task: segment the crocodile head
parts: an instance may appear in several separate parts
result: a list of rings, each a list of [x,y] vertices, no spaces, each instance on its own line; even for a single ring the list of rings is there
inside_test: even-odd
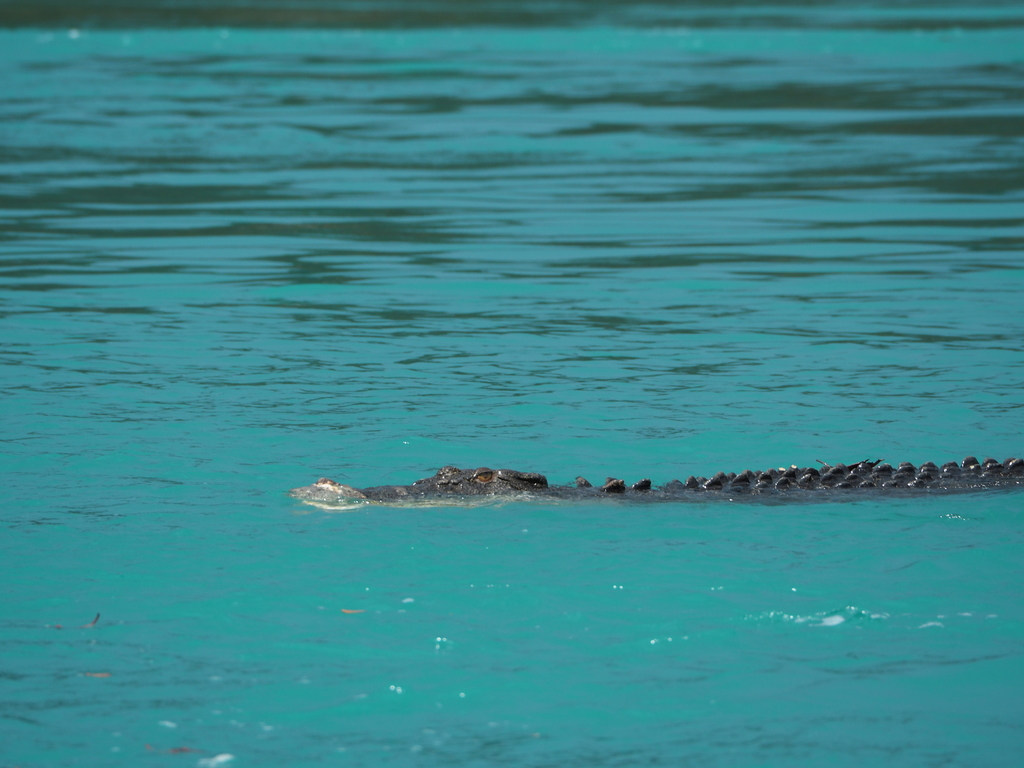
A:
[[[440,469],[434,476],[419,480],[408,486],[395,485],[370,487],[361,489],[342,484],[327,478],[322,478],[312,485],[290,490],[291,496],[305,501],[334,503],[357,499],[394,501],[427,496],[450,495],[510,495],[518,492],[542,490],[548,487],[547,478],[541,474],[505,469],[493,470],[485,467],[471,470],[447,466]]]
[[[417,481],[410,486],[411,493],[426,493],[472,495],[500,495],[526,491],[534,491],[547,488],[549,483],[543,474],[504,469],[493,470],[486,467],[474,469],[462,469],[452,466],[444,466],[432,477]]]

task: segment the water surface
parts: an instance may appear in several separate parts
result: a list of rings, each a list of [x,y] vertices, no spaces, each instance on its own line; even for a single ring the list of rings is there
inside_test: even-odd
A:
[[[370,8],[344,3],[175,6],[112,3],[7,5],[0,20],[0,359],[5,595],[0,613],[0,765],[184,764],[232,753],[235,766],[325,762],[356,765],[1018,765],[1022,757],[1022,494],[1006,493],[773,505],[759,503],[436,506],[333,514],[296,503],[284,491],[326,475],[353,485],[410,482],[448,464],[541,470],[554,482],[675,477],[819,460],[937,460],[1022,454],[1024,231],[1024,12],[1018,4],[869,6],[447,3]]]

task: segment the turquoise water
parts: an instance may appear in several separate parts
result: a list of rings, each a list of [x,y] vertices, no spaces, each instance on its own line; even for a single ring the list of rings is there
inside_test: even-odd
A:
[[[321,511],[286,495],[324,475],[355,486],[411,482],[449,464],[543,471],[552,482],[673,477],[823,460],[938,461],[1024,454],[1024,8],[1020,4],[859,6],[449,3],[424,5],[211,3],[198,10],[153,4],[9,4],[0,14],[0,455],[4,493],[0,555],[7,589],[0,601],[0,766],[216,765],[631,766],[1020,765],[1024,757],[1023,493],[1009,492],[819,503],[505,504]]]

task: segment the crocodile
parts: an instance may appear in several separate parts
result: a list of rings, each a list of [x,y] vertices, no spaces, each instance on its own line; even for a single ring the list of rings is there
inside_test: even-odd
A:
[[[609,477],[603,484],[596,486],[580,476],[570,485],[550,485],[544,474],[506,469],[442,467],[436,474],[407,485],[389,485],[355,488],[324,477],[312,485],[293,489],[290,495],[305,501],[327,503],[346,501],[404,502],[449,497],[508,496],[530,496],[580,499],[608,494],[621,494],[644,499],[682,499],[700,494],[711,496],[743,494],[768,494],[778,496],[795,492],[888,491],[914,492],[919,491],[967,490],[1024,486],[1024,459],[1011,457],[1001,462],[990,457],[982,461],[969,455],[961,463],[949,462],[939,465],[929,461],[917,466],[906,461],[895,466],[880,460],[830,464],[819,461],[820,467],[791,465],[761,471],[719,472],[710,477],[689,476],[685,481],[673,480],[657,488],[646,478],[628,485],[623,479]]]

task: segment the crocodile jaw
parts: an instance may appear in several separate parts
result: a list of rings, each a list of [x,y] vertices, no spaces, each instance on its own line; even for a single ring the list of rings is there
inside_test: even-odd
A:
[[[291,496],[306,501],[334,502],[344,499],[367,499],[368,497],[358,489],[337,482],[326,478],[321,478],[314,484],[293,489],[289,492]]]

